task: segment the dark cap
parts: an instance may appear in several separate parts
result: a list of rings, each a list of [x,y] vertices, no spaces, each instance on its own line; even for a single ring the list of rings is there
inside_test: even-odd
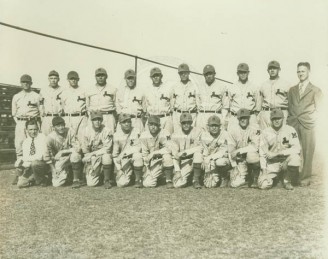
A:
[[[101,112],[99,111],[92,111],[90,114],[91,120],[93,120],[97,118],[99,118],[103,119],[103,116]]]
[[[107,71],[103,68],[98,68],[97,70],[96,68],[95,74],[96,76],[100,74],[103,74],[107,75]]]
[[[211,72],[211,73],[215,73],[215,69],[214,66],[210,65],[206,65],[203,70],[203,73],[204,75]]]
[[[180,117],[180,121],[181,123],[184,122],[191,122],[193,121],[192,117],[190,113],[182,113]]]
[[[55,126],[59,124],[65,124],[65,122],[63,118],[58,116],[57,116],[53,118],[52,121],[52,125]]]
[[[21,76],[20,81],[21,82],[32,82],[32,79],[30,75],[25,74]]]
[[[213,115],[209,117],[208,121],[208,125],[221,125],[221,121],[219,117],[217,115]]]
[[[71,78],[78,79],[79,79],[79,76],[77,72],[75,71],[70,71],[67,76],[67,79],[73,79]]]
[[[130,120],[131,119],[131,115],[123,113],[124,114],[120,114],[119,118],[119,122],[121,123],[127,120]]]
[[[280,68],[280,66],[279,62],[272,60],[274,61],[270,61],[268,65],[268,68],[272,67],[276,68]]]
[[[126,71],[125,74],[125,79],[129,78],[130,77],[136,77],[135,71],[131,69],[130,69]]]
[[[237,113],[237,118],[239,119],[245,117],[250,117],[250,115],[251,115],[249,110],[247,109],[242,108],[238,110]]]
[[[180,64],[178,68],[178,73],[183,72],[190,72],[189,67],[187,64],[183,63],[184,64]]]
[[[161,70],[157,67],[155,67],[151,69],[150,72],[150,77],[151,77],[156,74],[161,74],[162,76],[162,74]]]
[[[49,72],[48,76],[50,77],[51,76],[55,76],[59,77],[59,75],[57,71],[53,70]]]
[[[152,123],[157,125],[160,126],[160,118],[158,117],[159,116],[151,115],[148,120],[148,124]]]
[[[237,71],[248,72],[249,72],[249,66],[245,63],[240,63],[237,68]]]
[[[273,109],[270,114],[270,118],[271,120],[275,118],[284,118],[284,114],[282,110],[280,109]]]

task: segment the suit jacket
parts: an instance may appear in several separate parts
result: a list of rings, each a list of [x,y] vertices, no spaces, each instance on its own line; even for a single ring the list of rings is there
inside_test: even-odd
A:
[[[317,87],[310,83],[309,83],[300,99],[299,92],[299,85],[291,87],[288,93],[288,113],[287,124],[288,124],[294,127],[298,124],[301,124],[304,128],[309,129],[314,128],[318,110],[322,97],[322,91]]]

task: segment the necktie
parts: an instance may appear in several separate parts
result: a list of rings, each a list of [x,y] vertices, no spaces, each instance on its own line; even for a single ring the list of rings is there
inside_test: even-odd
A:
[[[304,90],[304,85],[305,84],[301,83],[299,85],[299,93],[300,97],[302,97]]]
[[[34,140],[34,138],[32,138],[32,140],[30,148],[30,155],[34,155],[36,152]]]

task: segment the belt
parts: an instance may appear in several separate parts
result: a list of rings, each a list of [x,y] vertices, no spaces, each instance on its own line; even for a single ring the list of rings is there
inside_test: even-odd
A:
[[[287,110],[289,109],[285,107],[278,108],[280,107],[274,108],[264,108],[263,106],[262,110],[269,111],[273,109]]]
[[[36,119],[39,119],[39,117],[32,117],[28,118],[16,118],[17,120],[22,121],[28,121]]]
[[[200,113],[217,113],[221,114],[221,109],[220,111],[216,111],[204,110],[199,110]]]
[[[174,111],[181,113],[197,113],[196,109],[195,111],[184,111],[174,108]]]
[[[171,116],[171,115],[170,111],[169,113],[163,114],[157,114],[159,115],[153,114],[149,114],[152,116],[156,116],[160,118]]]
[[[47,116],[61,116],[57,113],[51,114],[52,113],[48,113],[44,115]]]
[[[110,110],[112,111],[101,111],[102,114],[112,114],[116,111],[114,110]]]
[[[87,113],[85,112],[81,112],[83,113],[72,113],[74,114],[65,113],[65,116],[73,116],[71,117],[79,116],[83,116]]]
[[[231,115],[236,116],[237,114],[238,113],[231,112],[230,111]],[[254,111],[250,111],[251,116],[252,115],[256,113]]]

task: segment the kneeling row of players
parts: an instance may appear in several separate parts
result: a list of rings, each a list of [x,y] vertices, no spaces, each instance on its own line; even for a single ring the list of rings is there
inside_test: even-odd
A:
[[[248,187],[264,189],[270,188],[276,184],[280,184],[289,191],[299,184],[300,148],[299,140],[295,129],[283,123],[284,113],[279,109],[271,111],[270,117],[272,125],[262,131],[255,125],[249,125],[250,112],[245,109],[240,109],[237,114],[238,122],[225,131],[218,116],[212,115],[208,120],[208,130],[204,131],[192,125],[192,116],[188,113],[183,113],[180,118],[181,129],[171,135],[160,127],[160,119],[155,116],[151,116],[148,121],[148,130],[141,133],[136,129],[132,127],[131,118],[129,114],[121,114],[119,118],[120,126],[114,134],[102,124],[103,117],[100,111],[91,113],[92,125],[85,130],[82,142],[77,140],[74,132],[70,129],[65,127],[65,121],[60,117],[54,117],[52,121],[54,131],[45,137],[39,130],[37,121],[26,121],[26,129],[28,137],[23,144],[23,158],[16,162],[17,177],[16,181],[19,188],[35,185],[47,186],[51,182],[54,187],[66,185],[73,180],[72,188],[78,188],[84,185],[95,186],[103,184],[106,189],[110,189],[115,183],[119,188],[134,184],[136,188],[147,187],[156,187],[163,180],[168,188],[180,188],[192,183],[194,188],[200,189],[203,185],[208,188],[218,187]],[[114,177],[114,165],[116,169]]]

